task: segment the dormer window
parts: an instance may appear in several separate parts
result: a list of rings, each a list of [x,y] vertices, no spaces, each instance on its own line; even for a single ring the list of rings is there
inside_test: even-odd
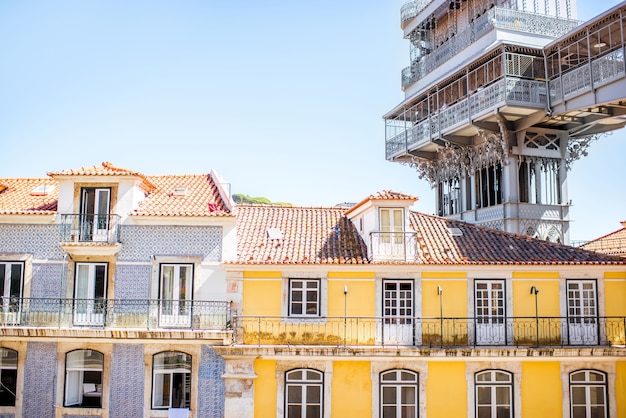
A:
[[[397,244],[401,243],[403,241],[404,223],[404,208],[380,208],[380,225],[381,239],[382,243],[391,243],[392,241]]]
[[[187,188],[183,187],[177,187],[172,191],[172,195],[175,196],[185,196],[187,192]]]
[[[54,185],[41,185],[36,187],[30,192],[31,196],[46,196],[50,194],[50,193],[54,191],[55,187]]]
[[[81,198],[81,232],[83,241],[107,241],[108,233],[111,189],[107,188],[83,188]]]

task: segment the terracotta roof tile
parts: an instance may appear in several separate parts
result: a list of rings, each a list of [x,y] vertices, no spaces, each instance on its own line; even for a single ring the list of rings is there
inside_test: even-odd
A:
[[[58,194],[58,181],[48,178],[14,178],[12,179],[0,179],[0,214],[56,214]],[[33,194],[33,190],[39,186],[46,186],[49,188],[46,194],[38,193]]]
[[[297,264],[301,263],[324,264],[422,264],[430,265],[495,264],[625,264],[623,260],[617,258],[563,245],[538,240],[417,212],[409,212],[411,227],[416,233],[418,246],[417,250],[418,256],[415,261],[380,261],[368,259],[368,252],[365,243],[352,223],[346,217],[347,210],[336,208],[318,208],[255,206],[239,206],[237,219],[238,237],[238,255],[236,263],[251,264]],[[268,228],[280,228],[284,239],[271,239],[268,235]],[[450,228],[458,228],[455,235],[450,233]]]
[[[613,232],[591,241],[590,241],[580,247],[584,249],[604,254],[626,257],[626,222],[623,222],[624,228]]]
[[[150,192],[131,215],[136,216],[219,216],[230,215],[230,212],[222,199],[216,186],[208,174],[200,175],[177,175],[149,176],[148,180],[154,185],[154,189]],[[178,189],[178,194],[174,189]]]
[[[51,177],[72,176],[135,176],[144,180],[142,186],[145,190],[149,191],[153,189],[154,185],[148,180],[146,176],[138,172],[116,166],[110,162],[103,162],[102,164],[88,167],[83,167],[76,169],[68,169],[56,172],[50,172],[46,173]]]
[[[249,205],[239,205],[237,219],[238,241],[238,261],[245,263],[255,263],[272,264],[276,263],[303,264],[358,264],[367,263],[367,248],[352,223],[343,215],[346,209]],[[268,233],[268,228],[279,228],[283,239],[272,239]]]

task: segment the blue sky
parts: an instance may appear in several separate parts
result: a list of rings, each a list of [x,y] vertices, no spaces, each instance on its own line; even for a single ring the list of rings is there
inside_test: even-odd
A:
[[[400,0],[320,0],[313,2],[278,0],[250,1],[95,1],[26,1],[8,0],[0,2],[0,141],[2,152],[1,177],[44,177],[46,172],[97,164],[106,161],[150,175],[207,173],[213,168],[232,185],[232,191],[307,206],[327,206],[342,202],[355,202],[378,190],[390,189],[418,196],[417,211],[434,212],[434,192],[411,168],[385,161],[383,114],[402,101],[399,71],[409,63],[409,47],[399,27]],[[626,151],[626,132],[622,130],[593,144],[589,157],[575,163],[568,177],[573,240],[591,239],[620,228],[619,221],[626,220],[623,170],[618,170]],[[619,1],[579,1],[579,18],[586,21]]]

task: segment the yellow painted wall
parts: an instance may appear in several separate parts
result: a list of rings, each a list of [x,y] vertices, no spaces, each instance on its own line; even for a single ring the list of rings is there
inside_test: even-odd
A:
[[[425,318],[437,318],[440,316],[439,297],[437,294],[437,286],[441,286],[443,292],[442,296],[443,314],[444,317],[467,317],[467,280],[435,279],[422,279],[422,316]]]
[[[256,279],[248,280],[244,279],[243,284],[243,295],[242,297],[243,315],[268,316],[280,316],[282,303],[282,279]]]
[[[372,416],[372,385],[370,373],[370,363],[366,361],[338,361],[333,363],[333,373],[331,391],[331,417],[345,417],[352,418]]]
[[[617,412],[617,418],[626,418],[626,361],[617,361],[616,365],[615,400]]]
[[[464,362],[430,362],[428,368],[428,376],[426,386],[426,413],[429,418],[448,418],[452,417],[459,418],[468,416],[466,368]]]
[[[276,361],[272,360],[255,360],[255,373],[258,375],[254,382],[254,418],[275,418],[277,414],[276,407],[277,393],[276,370]]]
[[[626,316],[626,279],[614,281],[612,280],[605,281],[604,285],[605,289],[605,300],[606,316]]]
[[[524,417],[562,417],[562,383],[560,375],[560,367],[559,362],[530,361],[522,363],[522,374],[521,389],[522,409]]]
[[[348,291],[346,299],[347,316],[367,316],[371,317],[376,315],[375,306],[376,295],[375,292],[375,279],[363,280],[350,279],[346,280],[328,280],[328,316],[344,316],[344,287],[348,286]]]
[[[513,317],[535,316],[535,296],[529,292],[533,285],[539,290],[538,296],[538,316],[549,316],[556,317],[560,316],[560,305],[559,284],[559,280],[541,279],[530,279],[526,280],[514,279],[512,285],[512,289]]]

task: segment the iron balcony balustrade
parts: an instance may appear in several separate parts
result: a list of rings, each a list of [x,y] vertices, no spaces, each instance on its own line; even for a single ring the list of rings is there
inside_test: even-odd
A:
[[[578,26],[580,21],[543,15],[500,7],[493,7],[472,22],[467,29],[456,34],[435,47],[428,48],[429,53],[412,58],[411,66],[402,69],[402,87],[406,88],[418,81],[453,57],[486,34],[496,29],[524,32],[556,38],[565,34]]]
[[[626,317],[492,317],[456,318],[380,317],[317,317],[235,316],[234,320],[235,340],[237,344],[252,345],[300,345],[401,346],[421,348],[433,348],[487,346],[538,347],[597,346],[625,346]]]
[[[231,303],[226,301],[198,301],[127,299],[72,299],[50,298],[2,298],[0,305],[0,327],[43,327],[66,328],[80,327],[110,329],[137,329],[141,330],[166,329],[214,330],[219,331],[229,330],[231,322]]]
[[[62,214],[61,219],[60,238],[61,242],[90,243],[94,242],[110,244],[115,244],[120,242],[120,216],[115,214],[109,214],[105,215],[97,214]]]
[[[370,232],[370,259],[377,260],[386,260],[411,261],[417,259],[418,251],[417,236],[415,232]]]
[[[410,152],[443,136],[446,132],[463,125],[470,125],[473,119],[486,112],[504,105],[543,108],[547,107],[547,87],[545,81],[525,79],[510,76],[506,76],[489,85],[478,89],[467,97],[454,104],[438,110],[431,111],[428,117],[414,124],[407,121],[408,128],[386,140],[386,157],[389,161],[396,157],[410,154]],[[398,123],[404,123],[398,119]]]

